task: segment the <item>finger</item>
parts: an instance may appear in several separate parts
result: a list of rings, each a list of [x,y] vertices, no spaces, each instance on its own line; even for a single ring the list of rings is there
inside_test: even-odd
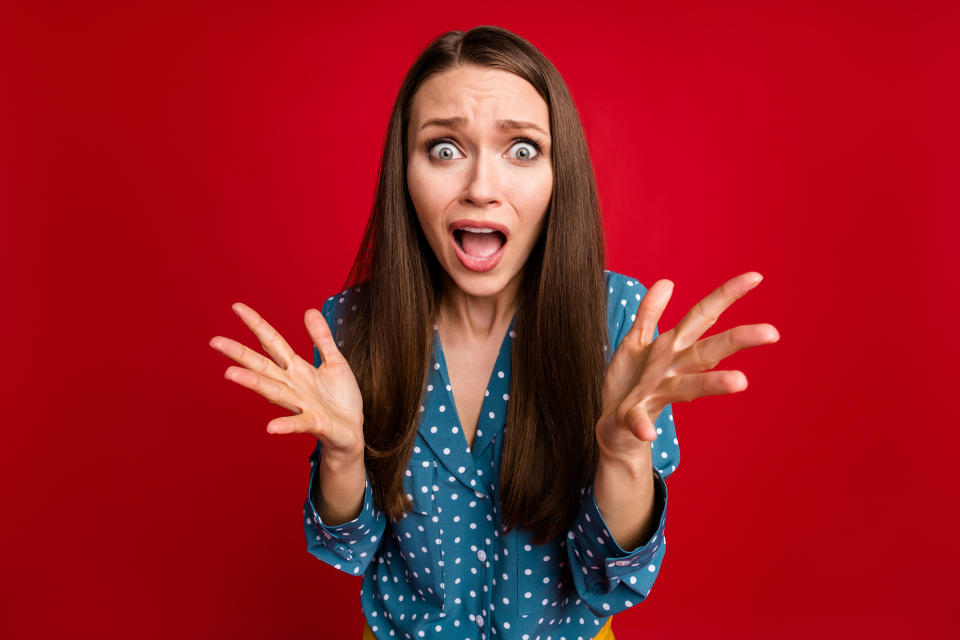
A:
[[[631,409],[627,411],[624,417],[624,422],[628,427],[633,435],[641,440],[653,442],[656,438],[656,431],[654,423],[650,420],[649,416],[642,404],[639,403],[634,405]]]
[[[326,321],[321,312],[314,308],[310,308],[305,312],[304,321],[310,336],[320,353],[322,358],[322,364],[326,365],[332,362],[346,362],[336,345],[330,329]]]
[[[238,302],[231,307],[244,323],[257,337],[264,349],[282,369],[287,369],[296,354],[279,333],[256,312],[248,306]]]
[[[252,350],[240,343],[231,339],[220,336],[216,336],[210,340],[209,344],[216,350],[248,369],[275,380],[281,380],[282,371],[275,362]]]
[[[624,339],[636,340],[639,346],[646,346],[652,342],[655,329],[672,294],[674,286],[673,281],[662,279],[655,282],[644,296],[639,306],[634,323]]]
[[[688,402],[700,397],[728,394],[744,391],[749,384],[744,373],[736,370],[721,370],[701,373],[673,376],[664,380],[658,391],[667,403],[680,402]]]
[[[779,333],[772,324],[740,325],[713,336],[699,340],[675,356],[673,362],[673,370],[678,373],[691,373],[709,370],[716,366],[720,361],[741,350],[775,342],[780,339]]]
[[[225,373],[225,378],[254,391],[266,398],[270,402],[287,409],[298,415],[301,410],[294,395],[288,386],[245,368],[230,366]]]
[[[316,428],[310,415],[302,412],[301,414],[276,418],[270,421],[267,426],[267,432],[277,434],[302,433],[314,433]]]
[[[703,335],[718,319],[721,313],[737,300],[757,285],[762,280],[762,276],[758,272],[752,271],[737,276],[727,281],[696,304],[684,317],[676,327],[675,349],[682,350],[691,345]]]

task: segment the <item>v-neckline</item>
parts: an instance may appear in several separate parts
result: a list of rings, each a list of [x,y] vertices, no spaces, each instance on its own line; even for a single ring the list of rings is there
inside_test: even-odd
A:
[[[455,400],[452,384],[438,327],[435,322],[434,327],[435,349],[438,355],[437,360],[441,366],[440,372],[445,384],[445,391],[456,416],[460,429],[461,438],[468,452],[475,457],[478,451],[482,451],[483,447],[478,445],[486,444],[489,438],[485,438],[481,441],[483,434],[478,422],[477,431],[474,435],[474,441],[472,447],[466,440],[466,434],[460,412]],[[498,353],[485,387],[485,393],[481,405],[479,416],[481,419],[488,409],[490,398],[489,390],[493,383],[498,371],[503,365],[502,361],[508,341],[512,336],[516,315],[515,311],[500,342]]]

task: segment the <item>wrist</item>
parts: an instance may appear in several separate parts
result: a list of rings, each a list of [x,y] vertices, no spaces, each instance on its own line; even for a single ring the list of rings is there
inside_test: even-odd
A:
[[[640,480],[645,478],[653,473],[651,448],[648,442],[639,452],[635,451],[629,453],[611,452],[601,450],[599,456],[598,471],[603,470],[612,472],[619,477]]]
[[[358,451],[346,451],[331,449],[324,447],[321,452],[320,463],[324,468],[334,473],[341,474],[364,467],[364,459],[362,446]]]

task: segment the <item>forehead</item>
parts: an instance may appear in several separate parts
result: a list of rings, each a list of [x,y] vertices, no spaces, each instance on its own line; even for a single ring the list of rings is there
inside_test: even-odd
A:
[[[421,84],[412,99],[410,124],[414,133],[418,130],[422,122],[432,118],[466,117],[469,121],[509,119],[533,122],[549,132],[549,110],[547,104],[533,86],[523,78],[507,71],[470,65],[462,65],[431,76]]]

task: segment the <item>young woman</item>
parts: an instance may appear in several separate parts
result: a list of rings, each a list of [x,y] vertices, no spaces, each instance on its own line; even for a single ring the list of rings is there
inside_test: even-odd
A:
[[[679,452],[670,403],[744,390],[747,383],[743,372],[710,370],[731,353],[780,339],[770,324],[744,325],[701,340],[723,311],[761,280],[755,271],[732,278],[697,304],[674,329],[660,335],[656,325],[673,290],[670,280],[657,280],[648,291],[638,280],[604,269],[604,241],[594,177],[581,124],[565,83],[551,63],[528,42],[501,28],[487,26],[444,34],[429,45],[412,66],[400,90],[389,124],[375,203],[361,247],[344,289],[304,315],[315,349],[311,367],[253,309],[238,303],[233,309],[259,339],[271,360],[227,338],[215,337],[210,344],[242,366],[229,368],[225,376],[295,413],[269,422],[271,433],[312,433],[316,438],[304,515],[308,551],[342,571],[363,577],[361,596],[367,638],[612,638],[610,619],[648,596],[664,557],[667,492],[664,480],[678,466]]]

